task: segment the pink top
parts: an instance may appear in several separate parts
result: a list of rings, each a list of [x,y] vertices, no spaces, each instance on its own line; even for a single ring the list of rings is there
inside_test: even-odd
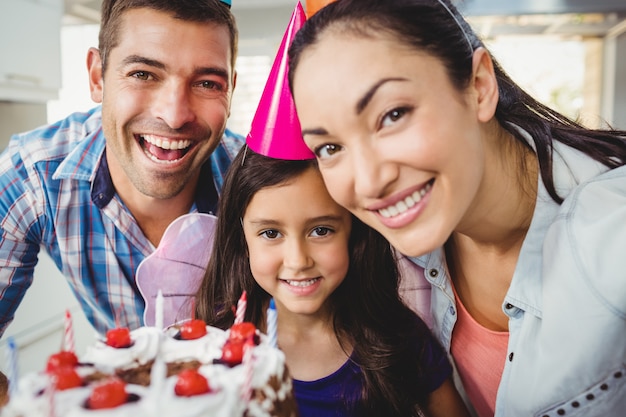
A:
[[[505,332],[493,331],[484,327],[475,321],[467,311],[455,292],[458,314],[457,320],[453,331],[451,343],[451,352],[466,392],[479,417],[494,417],[496,396],[506,359],[509,333]]]

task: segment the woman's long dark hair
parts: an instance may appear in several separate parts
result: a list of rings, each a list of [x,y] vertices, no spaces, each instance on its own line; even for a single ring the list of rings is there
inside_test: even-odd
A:
[[[483,43],[449,0],[337,0],[313,15],[296,35],[289,50],[290,66],[289,78],[291,86],[302,54],[308,47],[314,45],[328,27],[369,37],[384,36],[393,38],[397,42],[428,53],[442,61],[452,82],[460,91],[468,85],[472,72],[472,53],[479,47],[484,47]],[[495,116],[501,126],[525,146],[529,146],[520,132],[513,125],[519,126],[531,135],[535,146],[541,175],[546,188],[554,200],[560,204],[563,200],[555,189],[552,166],[553,140],[566,144],[586,154],[610,168],[626,165],[626,131],[617,130],[589,129],[540,103],[515,84],[492,56],[499,90],[499,98]]]
[[[426,340],[432,339],[426,326],[400,299],[398,289],[400,280],[395,256],[388,242],[377,232],[352,216],[352,229],[349,241],[350,264],[346,278],[331,296],[334,329],[340,343],[353,346],[352,358],[363,370],[363,403],[358,406],[365,408],[368,416],[417,416],[419,407],[424,407],[428,393],[422,384],[427,373],[424,349],[416,351],[416,346]],[[243,291],[247,292],[247,308],[244,319],[254,323],[261,329],[265,329],[265,313],[270,297],[255,281],[251,274],[246,243],[241,220],[250,201],[256,192],[264,188],[293,181],[308,169],[317,169],[315,161],[288,161],[269,158],[258,154],[245,146],[234,160],[225,179],[221,197],[214,245],[206,275],[197,294],[197,316],[211,325],[226,329],[234,323],[234,307]]]

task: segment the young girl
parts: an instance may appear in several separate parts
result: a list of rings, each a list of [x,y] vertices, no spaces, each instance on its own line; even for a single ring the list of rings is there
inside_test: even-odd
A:
[[[245,289],[247,293],[246,319],[265,332],[265,313],[271,297],[275,299],[278,321],[278,345],[284,352],[293,381],[301,416],[419,416],[467,416],[466,411],[451,381],[451,368],[444,353],[421,319],[402,303],[398,294],[399,276],[392,249],[382,236],[356,219],[330,198],[313,160],[289,161],[267,158],[245,147],[235,159],[226,177],[221,198],[213,252],[206,275],[197,295],[197,314],[209,324],[228,329],[235,319],[232,309]]]
[[[311,17],[295,37],[290,50],[291,85],[306,144],[314,151],[331,197],[364,222],[382,233],[399,252],[411,257],[431,283],[435,334],[453,357],[465,391],[479,416],[619,416],[626,411],[626,232],[626,132],[588,129],[534,100],[509,78],[449,0],[337,0]]]

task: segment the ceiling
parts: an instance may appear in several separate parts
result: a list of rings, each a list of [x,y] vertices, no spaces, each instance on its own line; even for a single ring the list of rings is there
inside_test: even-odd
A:
[[[592,2],[585,0],[543,0],[539,3],[531,0],[453,0],[464,13],[475,29],[485,38],[492,38],[505,35],[540,35],[545,34],[567,36],[598,37],[626,33],[626,0],[596,0]],[[282,19],[287,19],[294,5],[296,0],[233,0],[232,10],[238,21],[242,39],[246,39],[246,27],[251,24],[258,26],[274,13],[280,14]],[[64,24],[99,23],[99,10],[101,0],[64,0]],[[275,29],[272,24],[268,23],[269,30]]]

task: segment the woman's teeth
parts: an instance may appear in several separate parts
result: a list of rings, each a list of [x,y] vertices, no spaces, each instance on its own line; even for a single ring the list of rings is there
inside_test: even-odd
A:
[[[378,211],[382,217],[387,218],[396,216],[405,212],[419,202],[425,194],[429,192],[432,187],[430,181],[425,187],[421,189],[416,191],[412,194],[404,199],[395,204],[379,210]]]

